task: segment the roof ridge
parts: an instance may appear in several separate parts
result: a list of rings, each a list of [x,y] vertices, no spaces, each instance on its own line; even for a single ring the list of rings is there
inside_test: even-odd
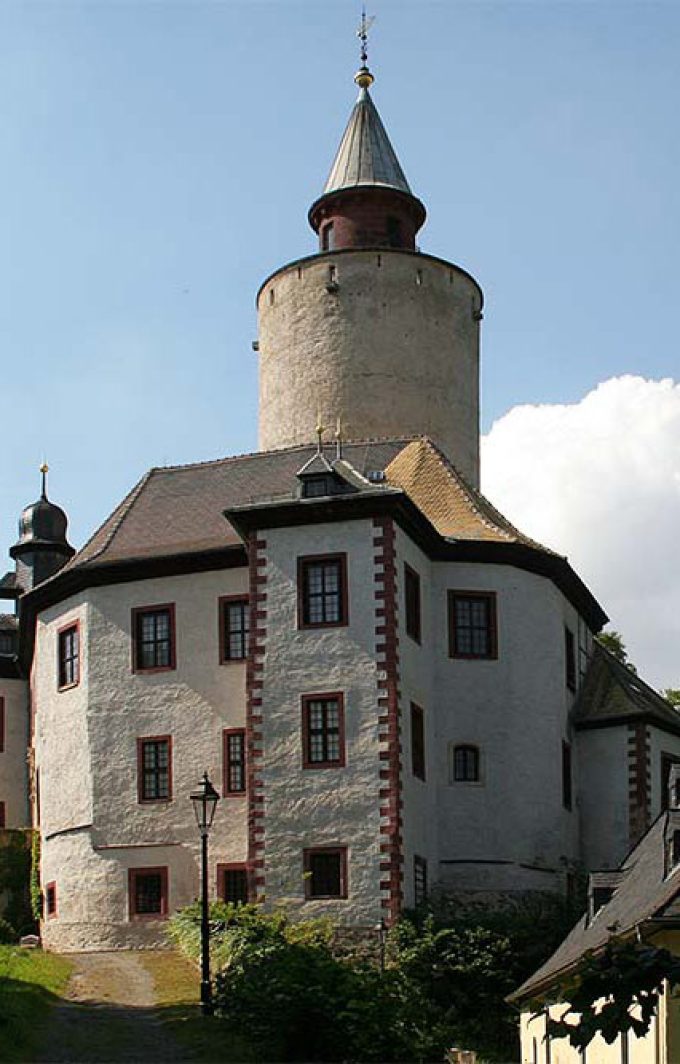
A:
[[[667,710],[677,715],[680,724],[680,712],[662,695],[637,673],[628,668],[627,664],[619,660],[610,650],[596,639],[597,652],[602,654],[609,667],[613,668],[614,674],[618,673],[629,682],[639,684],[642,689],[640,693],[644,695],[651,695],[654,701],[658,703],[661,710]]]
[[[246,452],[235,455],[230,455],[220,458],[172,465],[151,467],[148,473],[164,473],[182,470],[214,466],[258,458],[267,458],[273,455],[290,453],[318,447],[316,439],[308,442],[296,444],[287,447],[261,451]],[[376,444],[400,441],[406,443],[425,438],[421,435],[405,435],[380,436],[352,439],[342,439],[343,446],[359,446],[367,444]],[[330,440],[325,446],[332,447]]]

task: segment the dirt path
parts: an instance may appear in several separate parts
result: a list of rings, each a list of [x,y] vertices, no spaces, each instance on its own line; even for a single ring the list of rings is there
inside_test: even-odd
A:
[[[44,1050],[36,1059],[42,1064],[87,1062],[91,1064],[109,1062],[175,1062],[192,1060],[186,1050],[182,1050],[165,1026],[162,1017],[162,1010],[156,1007],[153,977],[143,966],[138,953],[118,951],[114,952],[69,955],[75,966],[63,1003],[56,1006],[52,1014]]]

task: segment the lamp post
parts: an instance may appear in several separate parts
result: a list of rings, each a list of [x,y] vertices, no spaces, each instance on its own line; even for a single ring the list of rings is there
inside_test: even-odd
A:
[[[386,965],[386,942],[387,926],[383,917],[374,929],[378,932],[380,971],[384,974]]]
[[[201,1005],[204,1016],[213,1014],[212,990],[210,978],[208,874],[208,836],[213,820],[219,795],[209,779],[206,771],[197,789],[190,795],[201,837],[202,850],[201,869]]]

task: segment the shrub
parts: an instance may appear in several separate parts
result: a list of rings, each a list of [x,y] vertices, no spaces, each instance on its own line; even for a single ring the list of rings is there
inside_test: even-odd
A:
[[[17,941],[17,935],[13,927],[6,919],[0,917],[0,945],[10,945]]]

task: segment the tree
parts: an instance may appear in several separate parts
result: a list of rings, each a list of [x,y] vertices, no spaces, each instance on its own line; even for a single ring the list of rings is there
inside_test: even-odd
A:
[[[662,696],[675,708],[680,710],[680,689],[676,688],[666,688],[661,691]]]
[[[632,673],[637,674],[637,668],[629,661],[627,650],[621,634],[614,630],[599,633],[596,637],[597,641],[614,657],[628,668]]]

